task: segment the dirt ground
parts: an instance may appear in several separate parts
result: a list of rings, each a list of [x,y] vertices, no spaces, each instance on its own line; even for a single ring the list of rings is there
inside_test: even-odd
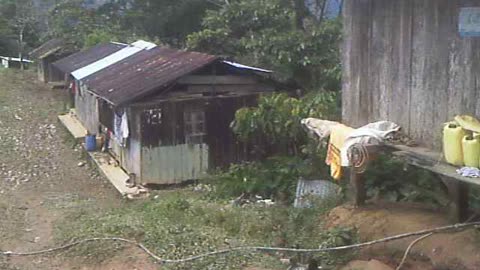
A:
[[[0,250],[23,251],[36,250],[52,246],[55,242],[54,232],[55,222],[67,216],[70,211],[94,211],[100,208],[118,206],[123,200],[103,177],[87,165],[79,167],[79,163],[85,160],[81,150],[73,147],[74,143],[57,120],[57,116],[63,109],[61,90],[52,90],[40,83],[36,83],[33,74],[1,70],[0,75],[0,216]],[[20,269],[25,270],[62,269],[135,269],[135,264],[126,264],[126,259],[112,260],[101,266],[83,268],[69,263],[60,254],[55,256],[45,256],[13,258],[6,259],[0,257],[0,269]],[[151,266],[144,265],[137,269],[147,269]],[[127,257],[119,255],[120,259]]]
[[[348,206],[341,206],[332,210],[327,217],[328,227],[343,226],[355,226],[362,241],[375,240],[390,236],[444,226],[452,224],[448,219],[446,214],[437,210],[433,211],[419,205],[411,204],[399,204],[380,203],[359,209]],[[403,269],[434,270],[441,269],[462,270],[466,269],[471,270],[480,269],[480,232],[472,229],[455,233],[435,234],[419,242],[411,251],[410,259]],[[403,255],[409,244],[419,237],[412,237],[402,240],[376,245],[371,248],[362,250],[361,257],[368,259],[375,258],[394,266]]]

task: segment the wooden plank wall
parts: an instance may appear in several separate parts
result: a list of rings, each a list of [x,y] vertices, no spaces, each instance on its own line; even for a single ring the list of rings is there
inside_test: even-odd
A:
[[[358,127],[367,123],[380,120],[389,120],[400,124],[406,132],[422,145],[436,149],[441,149],[441,134],[442,124],[458,114],[468,114],[480,117],[480,38],[471,37],[465,38],[460,37],[458,31],[458,14],[461,7],[480,6],[480,0],[344,0],[344,41],[342,51],[344,73],[343,78],[343,121],[352,126]]]

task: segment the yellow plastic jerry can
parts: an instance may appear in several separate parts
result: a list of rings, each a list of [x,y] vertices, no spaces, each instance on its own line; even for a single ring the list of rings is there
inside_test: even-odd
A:
[[[470,167],[479,167],[480,157],[480,141],[478,137],[468,135],[463,137],[462,143],[463,149],[464,165]]]
[[[447,123],[443,130],[443,143],[444,155],[447,162],[453,165],[458,166],[463,166],[464,164],[462,146],[462,142],[463,138],[466,134],[466,131],[462,127],[455,123]]]

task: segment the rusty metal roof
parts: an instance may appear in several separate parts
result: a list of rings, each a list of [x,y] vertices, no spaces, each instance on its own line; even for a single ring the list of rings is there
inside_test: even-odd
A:
[[[29,56],[33,58],[40,59],[44,58],[60,50],[64,47],[65,43],[62,39],[51,39],[40,46],[33,50],[29,53]]]
[[[117,106],[125,104],[154,93],[156,91],[162,89],[181,77],[189,74],[219,59],[215,56],[196,52],[191,52],[172,49],[164,47],[157,47],[150,50],[140,52],[121,61],[84,79],[83,82],[87,84],[90,90],[102,98]]]
[[[84,67],[120,50],[128,45],[127,44],[113,43],[107,43],[105,44],[100,44],[86,50],[78,52],[67,57],[61,59],[53,63],[53,65],[63,72],[69,74],[74,71],[80,68]]]

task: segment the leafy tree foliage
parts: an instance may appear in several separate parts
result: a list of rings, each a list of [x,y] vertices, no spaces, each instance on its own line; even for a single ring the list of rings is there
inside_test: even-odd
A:
[[[0,18],[0,55],[2,55],[7,54],[8,48],[8,38],[11,34],[11,31],[9,27],[8,26],[8,22],[3,18],[4,17]]]
[[[116,40],[125,41],[129,40],[133,37],[142,37],[149,40],[160,40],[164,43],[176,46],[182,47],[187,35],[201,29],[201,22],[206,10],[215,7],[215,5],[203,0],[111,0],[95,9],[85,4],[85,0],[74,0],[58,3],[51,12],[53,35],[65,37],[75,42],[80,47],[91,46],[93,42],[102,41],[102,38],[111,37]]]
[[[109,5],[117,10],[123,10],[121,17],[122,19],[122,28],[127,29],[131,29],[135,34],[147,36],[152,39],[159,39],[168,44],[178,46],[183,46],[187,35],[201,29],[201,23],[207,9],[211,9],[217,7],[209,1],[201,0],[129,0]]]
[[[319,18],[310,14],[303,1],[295,0],[237,0],[224,5],[220,10],[208,11],[203,23],[204,29],[188,36],[188,46],[193,49],[232,56],[263,66],[270,67],[279,72],[285,80],[292,79],[300,86],[309,89],[323,88],[333,90],[339,89],[340,74],[339,53],[338,47],[340,39],[341,26],[338,20],[334,20]]]
[[[0,0],[0,44],[2,44],[6,54],[11,55],[16,54],[23,58],[26,45],[35,46],[38,40],[37,27],[37,19],[33,1],[31,0]]]
[[[70,1],[65,1],[58,4],[50,11],[51,16],[50,17],[51,35],[61,37],[70,42],[77,45],[77,47],[91,46],[97,43],[113,39],[114,40],[121,35],[121,30],[111,19],[109,15],[93,8],[86,6],[83,0],[74,0]]]
[[[312,117],[327,119],[336,119],[339,115],[338,95],[334,92],[325,92],[323,93],[312,93],[300,98],[290,97],[283,93],[279,94],[267,95],[260,97],[257,107],[243,108],[236,112],[235,119],[232,124],[232,128],[238,138],[246,142],[250,142],[254,141],[259,137],[264,138],[266,147],[275,150],[281,154],[299,154],[301,148],[308,144],[306,133],[301,125],[301,119]]]
[[[117,41],[117,37],[115,36],[110,32],[103,30],[94,30],[94,31],[86,36],[84,43],[84,47],[89,48],[101,43],[106,43],[112,41]]]

